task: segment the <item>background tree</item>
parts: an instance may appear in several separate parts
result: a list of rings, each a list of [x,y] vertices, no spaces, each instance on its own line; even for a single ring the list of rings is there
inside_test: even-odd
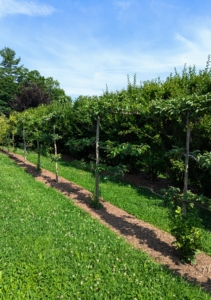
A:
[[[46,92],[35,83],[31,83],[28,87],[23,85],[21,86],[19,94],[14,97],[13,101],[12,106],[15,110],[20,112],[25,110],[29,108],[33,108],[37,107],[42,104],[50,104],[51,100],[51,99],[48,93]]]
[[[48,104],[52,101],[57,101],[70,102],[72,98],[65,94],[64,90],[60,88],[59,82],[51,77],[46,78],[40,74],[37,70],[30,71],[22,65],[20,65],[20,57],[16,59],[16,55],[15,51],[5,46],[0,52],[0,56],[2,57],[2,61],[0,63],[0,112],[8,116],[12,110],[22,111],[25,109],[32,107],[36,107],[41,104]]]
[[[48,93],[52,100],[52,101],[67,102],[72,102],[71,97],[66,95],[64,90],[60,88],[60,85],[58,81],[53,79],[52,77],[46,77],[44,81],[44,88],[47,93]]]
[[[8,125],[6,117],[2,114],[1,116],[0,114],[0,144],[2,144],[3,145],[7,136],[8,132]]]
[[[21,58],[15,58],[16,54],[15,51],[7,47],[3,48],[5,49],[0,50],[0,54],[2,57],[2,61],[0,64],[0,77],[2,77],[11,76],[17,83],[19,75],[23,67],[24,66],[19,66],[19,65]]]
[[[17,94],[19,88],[17,82],[16,84],[11,76],[6,76],[4,77],[0,77],[0,113],[2,113],[7,116],[9,116],[9,115],[12,110],[11,103],[14,96],[15,95]]]
[[[20,74],[23,70],[23,66],[19,66],[20,60],[20,58],[15,58],[16,54],[13,50],[7,47],[6,47],[0,51],[0,56],[2,57],[2,61],[0,63],[0,112],[3,113],[8,116],[11,110],[11,106],[10,103],[17,92],[18,90],[18,82]]]

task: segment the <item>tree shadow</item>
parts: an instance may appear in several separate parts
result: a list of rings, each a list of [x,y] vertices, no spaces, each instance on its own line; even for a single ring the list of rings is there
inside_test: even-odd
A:
[[[117,184],[118,186],[127,187],[129,183],[131,185],[130,186],[137,194],[146,197],[151,199],[149,200],[158,200],[157,205],[160,206],[166,206],[162,198],[152,192],[151,191],[136,185],[132,183],[130,183],[121,176],[113,176],[112,174],[105,172],[104,172],[100,174],[100,184],[103,183],[109,182]],[[94,179],[95,173],[89,168],[85,162],[72,159],[70,161],[60,160],[59,163],[60,164],[64,167],[73,167],[79,170],[82,170],[90,173],[90,177],[91,175]]]
[[[7,153],[5,152],[9,157],[21,167],[25,169],[26,172],[30,174],[35,178],[41,176],[42,171],[39,171],[37,170],[35,165],[28,164],[28,162],[24,163],[24,161],[15,156],[11,153]]]

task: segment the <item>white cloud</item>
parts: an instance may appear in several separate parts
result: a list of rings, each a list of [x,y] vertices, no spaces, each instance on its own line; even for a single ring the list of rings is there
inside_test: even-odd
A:
[[[52,6],[39,3],[35,2],[36,1],[16,0],[0,0],[0,17],[10,15],[19,14],[23,14],[31,16],[39,16],[37,15],[44,16],[49,15],[53,13],[55,9]]]
[[[211,52],[210,48],[211,32],[209,24],[198,27],[191,26],[177,29],[177,34],[172,34],[171,38],[165,46],[152,43],[146,48],[143,40],[143,47],[133,47],[133,41],[128,41],[129,47],[122,47],[119,45],[109,45],[104,43],[100,40],[94,38],[88,45],[80,38],[74,40],[52,35],[44,33],[32,40],[28,40],[19,45],[20,49],[24,50],[24,55],[17,53],[23,59],[22,63],[31,70],[36,69],[45,77],[52,77],[60,82],[62,88],[70,95],[100,95],[105,89],[107,84],[110,91],[119,90],[127,86],[127,73],[133,81],[133,75],[137,73],[137,84],[139,81],[155,79],[159,76],[163,79],[174,71],[174,66],[180,71],[183,67],[185,63],[192,66],[196,65],[197,70],[205,68],[208,54]]]
[[[81,60],[76,56],[68,63],[69,69],[67,72],[69,76],[64,76],[61,71],[60,76],[56,78],[65,84],[65,89],[70,94],[72,93],[71,89],[73,88],[75,94],[87,94],[91,95],[96,94],[101,94],[105,88],[107,83],[109,90],[123,89],[127,84],[127,74],[129,74],[132,80],[134,74],[137,74],[137,80],[150,80],[159,77],[163,79],[174,71],[175,66],[180,71],[185,65],[190,66],[196,65],[197,70],[205,68],[208,55],[211,54],[210,44],[211,36],[211,30],[207,27],[200,28],[192,28],[192,35],[183,36],[182,34],[177,34],[175,37],[176,45],[169,45],[168,49],[162,51],[158,49],[152,52],[147,53],[146,51],[132,51],[131,53],[127,53],[124,49],[105,49],[100,51],[89,53],[82,53]]]
[[[192,29],[192,36],[194,37],[187,36],[189,37],[186,37],[181,34],[177,34],[176,36],[176,40],[178,40],[179,44],[179,49],[178,54],[174,55],[176,64],[180,64],[180,65],[185,63],[188,65],[196,65],[197,68],[201,68],[205,67],[206,63],[206,60],[209,54],[211,54],[210,42],[211,38],[211,30],[206,27],[201,27],[196,29]]]
[[[178,49],[168,49],[164,51],[157,50],[152,53],[148,53],[141,51],[134,51],[130,53],[125,52],[124,49],[103,48],[92,49],[89,51],[82,51],[79,43],[75,48],[61,41],[62,47],[59,47],[59,40],[56,47],[51,53],[55,56],[53,62],[46,57],[41,59],[37,58],[35,61],[31,61],[31,65],[35,65],[42,75],[48,77],[52,76],[60,82],[63,89],[70,95],[101,95],[105,89],[107,84],[110,91],[119,90],[127,86],[127,73],[133,81],[133,75],[137,74],[137,81],[154,79],[159,76],[164,79],[170,72],[174,72],[174,66],[179,70],[183,68],[184,64],[191,65],[195,64],[197,68],[205,68],[207,56],[209,54],[209,50],[207,42],[207,38],[211,32],[201,32],[197,39],[193,41],[178,34],[175,39],[179,41]],[[48,47],[55,45],[55,42],[51,44],[48,39]]]

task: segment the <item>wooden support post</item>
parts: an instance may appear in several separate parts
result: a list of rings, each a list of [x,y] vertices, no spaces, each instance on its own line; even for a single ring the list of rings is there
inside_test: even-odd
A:
[[[96,201],[98,204],[99,200],[99,168],[98,170],[99,162],[99,132],[100,118],[98,114],[97,120],[96,135],[96,161],[95,178],[95,193]]]
[[[56,176],[56,183],[58,183],[58,169],[57,154],[57,146],[55,136],[55,124],[53,127],[54,144],[54,148],[55,162]]]
[[[23,140],[24,154],[24,165],[26,162],[26,143],[25,134],[25,130],[23,126]]]
[[[188,190],[188,175],[189,161],[189,157],[190,139],[190,126],[189,115],[189,111],[186,116],[186,145],[185,162],[184,180],[183,198],[185,198]],[[188,202],[184,201],[182,203],[182,212],[185,217],[187,213],[187,203]]]
[[[40,144],[38,139],[37,141],[37,151],[38,155],[37,162],[37,171],[40,171],[41,169],[40,156],[41,156],[40,149]]]

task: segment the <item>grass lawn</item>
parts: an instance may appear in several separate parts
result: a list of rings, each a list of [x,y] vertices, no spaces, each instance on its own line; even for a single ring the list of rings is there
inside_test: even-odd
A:
[[[165,231],[170,232],[170,229],[168,213],[168,208],[162,199],[153,194],[149,191],[143,188],[139,188],[121,180],[105,180],[101,179],[100,187],[101,195],[105,200],[124,210],[138,218],[151,224]],[[91,172],[84,170],[78,166],[75,166],[74,161],[72,163],[60,160],[59,165],[59,175],[79,185],[92,192],[94,192],[94,177]],[[211,256],[211,212],[201,209],[200,211],[200,215],[203,221],[204,228],[202,228],[203,246],[202,250]],[[46,157],[42,157],[41,161],[42,167],[55,173],[55,166]],[[31,152],[27,156],[28,160],[36,164],[37,156],[35,153]],[[17,153],[23,155],[23,151],[18,148]]]
[[[0,183],[0,299],[12,299],[16,300],[31,299],[97,299],[153,299],[211,299],[210,295],[202,291],[200,287],[188,283],[183,279],[174,275],[163,267],[155,263],[145,254],[128,245],[123,239],[118,237],[107,228],[78,208],[69,200],[53,189],[47,187],[43,184],[35,181],[33,177],[17,166],[5,155],[0,153],[1,174]]]

